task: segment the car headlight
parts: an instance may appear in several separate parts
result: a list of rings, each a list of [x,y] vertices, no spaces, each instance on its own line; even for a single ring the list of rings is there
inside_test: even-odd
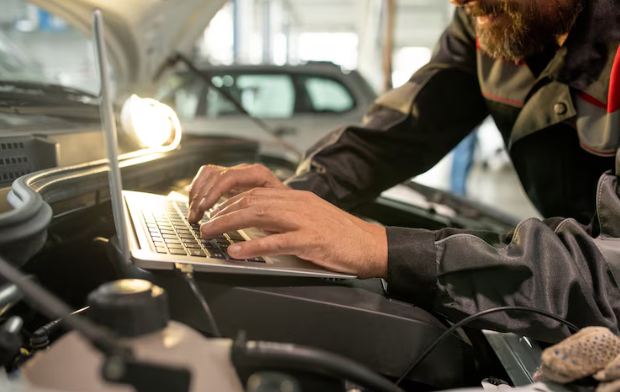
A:
[[[181,138],[182,131],[180,123],[176,114],[170,107],[156,100],[147,98],[141,98],[136,95],[132,95],[123,105],[121,113],[121,125],[126,134],[144,147],[149,148],[158,148],[165,147],[168,149],[174,149],[179,145]]]

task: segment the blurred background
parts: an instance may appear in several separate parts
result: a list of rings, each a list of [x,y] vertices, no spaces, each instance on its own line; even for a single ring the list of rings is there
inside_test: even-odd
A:
[[[377,95],[406,83],[413,73],[430,61],[434,45],[451,20],[455,8],[446,0],[231,0],[224,3],[194,45],[193,60],[213,76],[213,83],[230,89],[252,115],[273,120],[278,132],[301,149],[309,147],[329,130],[345,124],[359,123],[366,108]],[[99,89],[92,53],[92,40],[59,17],[22,0],[0,0],[0,76],[19,80],[40,79],[96,93]],[[456,161],[452,152],[434,168],[414,180],[424,184],[454,192],[520,217],[540,216],[525,196],[511,165],[500,135],[492,121],[485,121],[477,132],[460,147]],[[207,87],[180,72],[162,81],[157,98],[174,107],[187,130],[199,133],[211,127],[220,132],[224,129],[248,129],[247,123],[235,123],[235,109]]]

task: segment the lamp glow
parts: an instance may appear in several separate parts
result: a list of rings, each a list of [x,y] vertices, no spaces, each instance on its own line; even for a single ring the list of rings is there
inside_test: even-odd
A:
[[[132,95],[124,104],[121,113],[121,122],[123,129],[133,137],[144,147],[153,149],[157,149],[165,146],[169,149],[176,148],[180,142],[182,130],[177,115],[170,107],[152,99],[141,98],[136,95]]]

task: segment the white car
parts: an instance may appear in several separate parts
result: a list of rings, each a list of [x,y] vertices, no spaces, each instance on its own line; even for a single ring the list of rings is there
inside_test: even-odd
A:
[[[332,63],[312,62],[303,65],[293,66],[259,65],[197,66],[210,79],[215,86],[224,89],[240,103],[253,116],[261,119],[278,135],[301,151],[305,151],[323,136],[333,130],[344,125],[360,124],[366,110],[376,98],[374,91],[357,71],[345,72]],[[173,107],[181,119],[186,134],[205,136],[220,135],[245,137],[268,143],[274,138],[238,111],[232,103],[219,92],[205,83],[201,76],[186,71],[178,73],[165,81],[156,98]]]

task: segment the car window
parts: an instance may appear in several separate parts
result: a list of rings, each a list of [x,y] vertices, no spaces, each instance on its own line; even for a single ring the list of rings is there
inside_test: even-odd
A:
[[[339,82],[333,79],[321,77],[304,77],[303,84],[310,100],[313,112],[322,113],[320,112],[342,113],[352,110],[355,106],[355,100],[347,88]]]
[[[275,74],[249,74],[233,75],[215,75],[212,80],[215,85],[224,89],[239,101],[252,116],[260,118],[288,118],[293,115],[295,104],[295,90],[293,82],[289,75]],[[214,89],[208,89],[206,100],[206,116],[212,118],[220,117],[238,113],[234,105]]]
[[[180,120],[189,120],[195,118],[200,104],[200,99],[204,90],[204,83],[195,80],[185,75],[173,75],[164,82],[156,95],[156,99],[174,108]]]

